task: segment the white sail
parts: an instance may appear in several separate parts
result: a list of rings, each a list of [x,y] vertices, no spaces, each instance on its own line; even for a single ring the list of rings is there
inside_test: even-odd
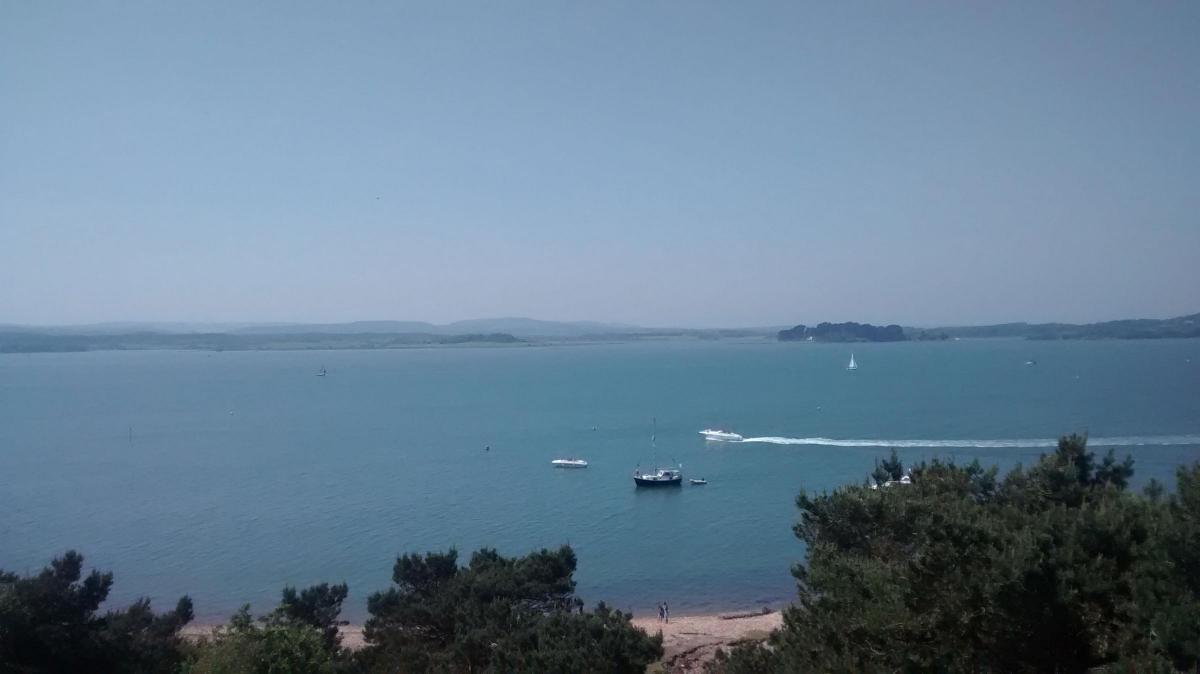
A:
[[[853,353],[852,354],[849,363],[846,369],[849,370],[856,370],[858,366],[857,365]]]

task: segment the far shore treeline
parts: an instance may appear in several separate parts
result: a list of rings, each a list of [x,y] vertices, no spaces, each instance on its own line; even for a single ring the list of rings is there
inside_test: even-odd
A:
[[[1023,322],[978,326],[923,328],[902,327],[898,325],[877,326],[852,322],[838,323],[822,323],[812,328],[802,324],[777,332],[778,341],[843,342],[937,341],[958,338],[1021,338],[1033,340],[1153,339],[1200,337],[1200,313],[1168,319],[1144,319],[1120,320],[1087,324],[1046,323],[1032,324]]]
[[[900,325],[877,326],[852,322],[832,324],[825,322],[813,327],[799,325],[787,330],[779,331],[778,336],[779,341],[859,342],[885,342],[904,341],[909,339]]]
[[[709,673],[810,672],[1195,672],[1200,666],[1200,462],[1179,468],[1174,492],[1153,480],[1140,494],[1128,490],[1134,461],[1088,451],[1086,437],[1071,435],[1029,468],[1018,466],[1001,478],[996,467],[933,460],[905,469],[893,450],[863,481],[820,494],[799,493],[795,535],[807,544],[806,562],[793,568],[799,593],[796,603],[784,611],[784,625],[764,642],[745,642],[706,665]],[[575,594],[576,554],[567,546],[512,558],[482,548],[462,565],[455,550],[401,556],[396,560],[389,589],[369,595],[363,648],[349,650],[340,644],[341,607],[349,592],[345,584],[283,589],[278,607],[256,618],[246,606],[208,636],[188,640],[181,630],[193,617],[192,601],[183,596],[169,612],[155,613],[146,599],[122,609],[100,610],[114,581],[112,573],[84,572],[82,555],[69,551],[38,573],[26,577],[0,570],[0,674],[32,672],[330,673],[345,672],[646,672],[662,655],[662,638],[634,628],[630,616],[599,603],[589,610]]]
[[[201,350],[214,351],[380,349],[468,346],[524,346],[561,343],[601,343],[667,340],[757,340],[847,342],[937,341],[958,338],[1019,338],[1041,340],[1200,338],[1200,313],[1162,320],[1154,319],[1121,320],[1080,325],[1060,323],[1010,323],[993,325],[926,328],[824,322],[816,326],[729,328],[645,328],[629,325],[505,319],[467,321],[442,326],[413,322],[387,321],[364,321],[344,324],[217,326],[186,324],[104,324],[92,326],[38,327],[0,324],[0,353],[79,352],[113,350]]]

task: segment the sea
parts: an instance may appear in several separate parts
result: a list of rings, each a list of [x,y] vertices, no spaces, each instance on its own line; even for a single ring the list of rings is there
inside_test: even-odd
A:
[[[793,533],[796,496],[862,482],[892,447],[908,463],[937,458],[1010,467],[1034,463],[1064,433],[1087,432],[1092,449],[1134,456],[1134,489],[1154,478],[1173,488],[1176,467],[1200,460],[1200,340],[1084,341],[966,340],[880,344],[821,344],[756,341],[663,341],[604,344],[340,351],[131,351],[0,355],[0,568],[30,574],[70,548],[84,553],[88,565],[116,574],[109,607],[146,596],[161,610],[188,593],[201,621],[221,621],[245,602],[261,613],[273,607],[283,586],[346,581],[352,590],[343,615],[352,622],[366,619],[366,596],[389,586],[397,555],[455,548],[463,562],[485,545],[511,556],[570,543],[578,555],[577,592],[590,604],[600,601],[643,616],[665,600],[677,615],[778,607],[796,595],[790,567],[803,561],[806,549]],[[709,484],[668,489],[635,488],[633,471],[681,463],[685,478],[706,478]],[[698,432],[711,426],[742,434],[744,442],[708,442]],[[584,457],[587,469],[554,469],[551,459]],[[846,371],[852,352],[859,369]]]

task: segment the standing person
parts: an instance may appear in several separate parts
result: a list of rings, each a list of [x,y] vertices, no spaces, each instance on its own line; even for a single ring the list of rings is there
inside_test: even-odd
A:
[[[663,608],[664,622],[669,623],[669,606],[665,600],[663,603]]]
[[[662,603],[657,604],[658,614],[658,620],[661,624],[664,620],[664,607]]]

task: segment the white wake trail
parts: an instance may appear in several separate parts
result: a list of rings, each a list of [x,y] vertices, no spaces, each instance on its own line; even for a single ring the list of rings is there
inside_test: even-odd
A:
[[[742,443],[764,443],[782,445],[800,445],[846,447],[947,448],[1036,448],[1057,446],[1058,439],[1052,438],[1010,439],[838,439],[819,437],[796,438],[767,436],[743,438]],[[1088,437],[1088,446],[1151,446],[1200,445],[1200,435],[1187,435],[1139,436],[1117,437]]]

